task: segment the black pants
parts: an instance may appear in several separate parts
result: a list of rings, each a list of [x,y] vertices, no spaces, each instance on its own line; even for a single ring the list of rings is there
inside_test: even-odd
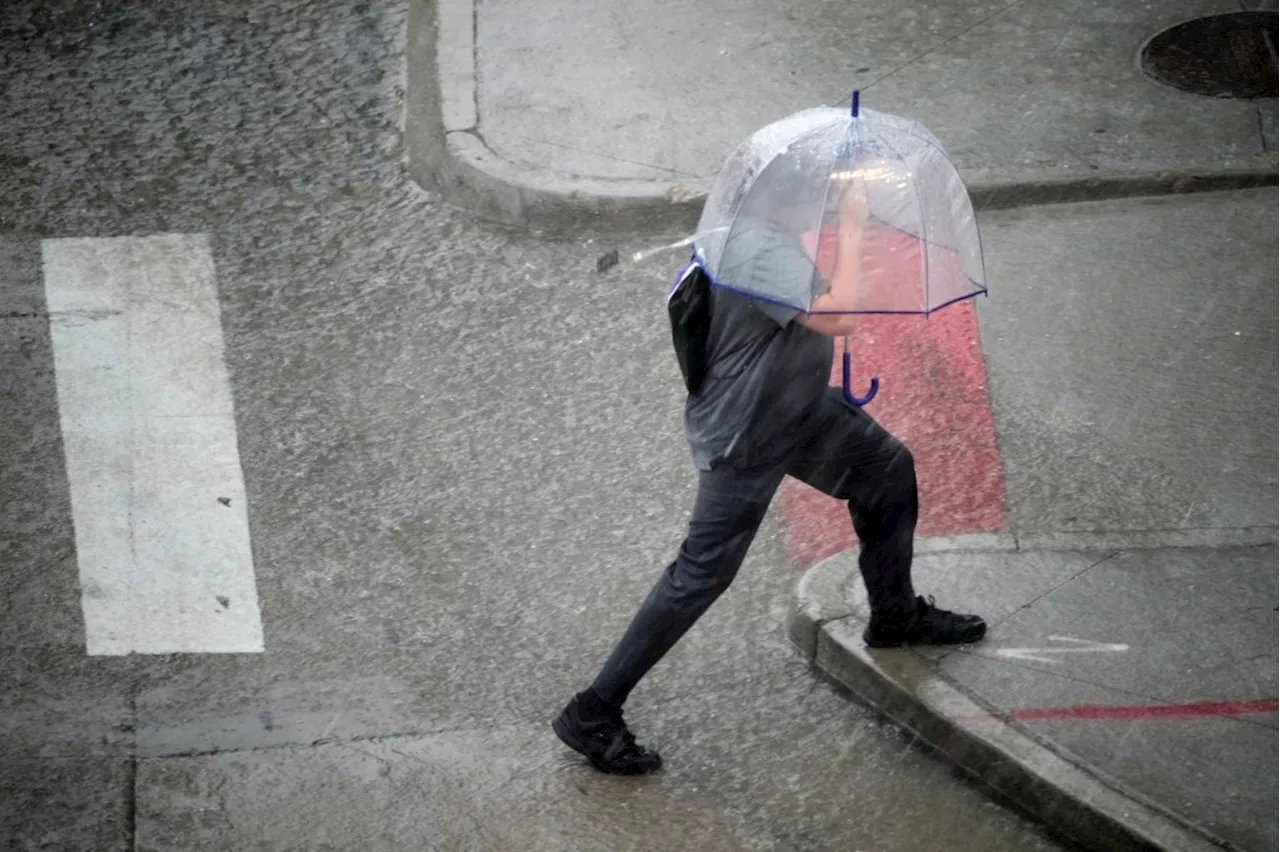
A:
[[[861,542],[860,567],[874,612],[907,612],[915,606],[910,570],[918,505],[914,461],[909,451],[869,416],[844,401],[837,390],[831,389],[791,450],[775,464],[747,470],[723,463],[701,473],[688,534],[674,562],[665,570],[593,684],[593,689],[608,703],[620,706],[640,679],[668,652],[734,579],[783,476],[789,474],[833,497],[846,500],[855,530]]]

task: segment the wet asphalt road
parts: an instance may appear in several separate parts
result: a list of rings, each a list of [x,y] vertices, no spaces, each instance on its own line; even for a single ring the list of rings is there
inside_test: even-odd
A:
[[[694,482],[681,436],[679,383],[664,324],[662,290],[673,270],[661,263],[594,276],[602,237],[555,237],[478,222],[409,183],[400,138],[405,10],[400,2],[355,3],[7,3],[0,12],[0,450],[0,682],[0,849],[268,849],[720,849],[1039,850],[1059,847],[810,674],[783,641],[782,616],[794,577],[771,519],[734,588],[636,694],[630,711],[637,730],[663,750],[670,769],[645,782],[601,778],[572,760],[545,725],[564,699],[588,678],[679,541]],[[216,269],[267,651],[259,655],[87,657],[39,253],[44,238],[206,233]],[[623,235],[638,248],[654,235]]]

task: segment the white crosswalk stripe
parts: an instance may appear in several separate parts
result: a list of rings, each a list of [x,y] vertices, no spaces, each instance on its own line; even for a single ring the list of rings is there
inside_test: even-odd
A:
[[[170,234],[144,238],[45,240],[41,247],[61,424],[71,498],[87,648],[90,655],[263,651],[263,637],[229,380],[225,363],[214,265],[205,235]]]

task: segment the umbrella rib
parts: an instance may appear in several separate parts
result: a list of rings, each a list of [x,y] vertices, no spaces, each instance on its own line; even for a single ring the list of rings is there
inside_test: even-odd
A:
[[[821,232],[826,216],[826,210],[832,182],[829,168],[823,191],[823,198],[819,210],[817,226],[817,231]],[[813,304],[814,280],[819,274],[817,259],[819,251],[815,246],[814,255],[814,269],[811,275],[809,284],[810,296],[810,308]],[[832,168],[839,162],[841,156],[839,146],[832,162]],[[851,122],[851,129],[857,130],[857,122]],[[846,335],[846,343],[848,339]]]
[[[754,187],[756,183],[772,163],[790,146],[828,129],[843,120],[843,116],[832,116],[831,121],[809,128],[803,132],[791,137],[766,156],[761,157],[756,173],[743,188],[738,203],[732,208],[732,215],[728,217],[726,242],[734,232],[741,214],[743,203]],[[701,253],[697,243],[697,237],[712,232],[709,230],[695,236],[692,245],[694,255],[700,257]],[[703,266],[710,278],[711,270],[707,268],[708,264],[704,262]]]
[[[898,310],[806,311],[816,313],[929,315],[937,310],[987,292],[987,287],[969,274],[967,259],[972,250],[967,235],[959,233],[977,225],[971,204],[942,205],[937,211],[923,200],[929,193],[921,192],[921,179],[933,185],[934,160],[926,159],[912,164],[911,156],[942,158],[938,165],[946,174],[944,191],[950,196],[956,189],[966,194],[962,178],[955,187],[957,173],[940,142],[923,128],[896,117],[886,116],[889,123],[878,134],[875,127],[860,126],[855,118],[849,128],[847,115],[826,115],[825,108],[793,122],[787,119],[779,121],[781,133],[762,133],[757,145],[746,142],[728,174],[740,188],[735,191],[723,190],[717,204],[716,216],[723,225],[693,235],[666,248],[693,243],[693,254],[717,288],[743,295],[760,302],[796,309],[795,301],[804,298],[799,291],[805,270],[800,257],[793,258],[795,268],[771,267],[773,274],[794,282],[783,289],[787,298],[774,298],[763,294],[778,288],[761,287],[755,279],[769,272],[764,269],[739,269],[740,263],[723,270],[711,270],[707,251],[715,251],[718,265],[728,259],[725,252],[751,216],[757,187],[769,186],[774,169],[781,166],[782,158],[799,157],[808,161],[809,181],[825,177],[822,187],[821,204],[817,211],[819,236],[827,219],[827,207],[831,200],[833,178],[849,148],[855,158],[864,135],[877,140],[901,165],[919,216],[919,237],[912,233],[916,226],[905,218],[903,226],[870,214],[889,230],[914,237],[922,254],[915,274],[923,274],[921,293],[924,302],[914,309]],[[932,302],[932,249],[936,247],[949,255],[938,259],[945,303],[935,306]],[[813,269],[809,271],[808,305],[811,309],[818,264],[806,240]],[[702,245],[712,231],[727,232],[723,250],[717,248],[718,244]],[[981,235],[975,233],[979,276],[985,279]],[[893,246],[894,237],[887,235],[889,251],[901,251],[905,262],[910,257],[910,245]],[[898,287],[902,296],[911,295],[911,287]],[[813,200],[813,189],[807,189],[807,204]],[[813,166],[826,165],[826,176]],[[842,130],[837,139],[828,135],[834,130]],[[961,207],[967,208],[969,219],[964,219]],[[947,235],[947,245],[935,240]],[[962,279],[969,283],[963,288],[958,287]],[[889,185],[902,193],[905,187]],[[887,281],[889,292],[893,290],[892,281]],[[740,272],[749,278],[742,282]],[[791,227],[801,227],[796,220]]]
[[[893,153],[897,155],[906,168],[912,189],[921,218],[922,237],[921,242],[924,261],[924,299],[923,312],[926,317],[930,314],[930,302],[929,291],[930,287],[929,266],[929,253],[930,237],[929,230],[926,220],[926,210],[920,196],[918,187],[914,179],[914,174],[906,158],[886,136],[883,140]]]
[[[732,241],[746,198],[750,195],[756,184],[769,168],[787,148],[829,129],[843,121],[843,117],[832,116],[832,120],[808,129],[803,132],[789,138],[787,142],[778,147],[767,157],[762,157],[760,165],[754,177],[744,188],[738,203],[735,207],[729,220],[725,245]],[[783,302],[774,300],[765,300],[776,304],[794,307]],[[695,241],[693,248],[695,256],[700,254]],[[707,270],[714,284],[716,278]],[[812,290],[812,281],[810,281],[810,290]],[[734,289],[726,287],[722,289]]]

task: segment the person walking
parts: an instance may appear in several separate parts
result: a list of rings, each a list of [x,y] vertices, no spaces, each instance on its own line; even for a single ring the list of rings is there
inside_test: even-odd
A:
[[[802,209],[803,176],[798,176],[793,194],[779,193],[770,209],[734,225],[726,255],[739,259],[731,280],[813,281],[812,307],[808,313],[719,286],[706,287],[709,303],[704,372],[686,402],[685,429],[699,479],[686,538],[590,685],[573,696],[551,725],[559,738],[602,772],[631,775],[655,772],[663,765],[658,753],[637,743],[623,718],[623,707],[634,687],[733,582],[782,478],[788,474],[845,503],[861,546],[859,565],[872,612],[864,638],[869,647],[882,648],[915,643],[961,643],[981,640],[987,626],[979,616],[950,613],[914,592],[911,570],[918,501],[915,465],[910,450],[829,384],[835,338],[852,332],[852,303],[861,272],[863,224],[867,221],[867,196],[861,180],[852,182],[839,201],[839,228],[825,274],[814,275],[815,260],[796,239],[795,217]],[[695,265],[688,274],[706,275]]]

